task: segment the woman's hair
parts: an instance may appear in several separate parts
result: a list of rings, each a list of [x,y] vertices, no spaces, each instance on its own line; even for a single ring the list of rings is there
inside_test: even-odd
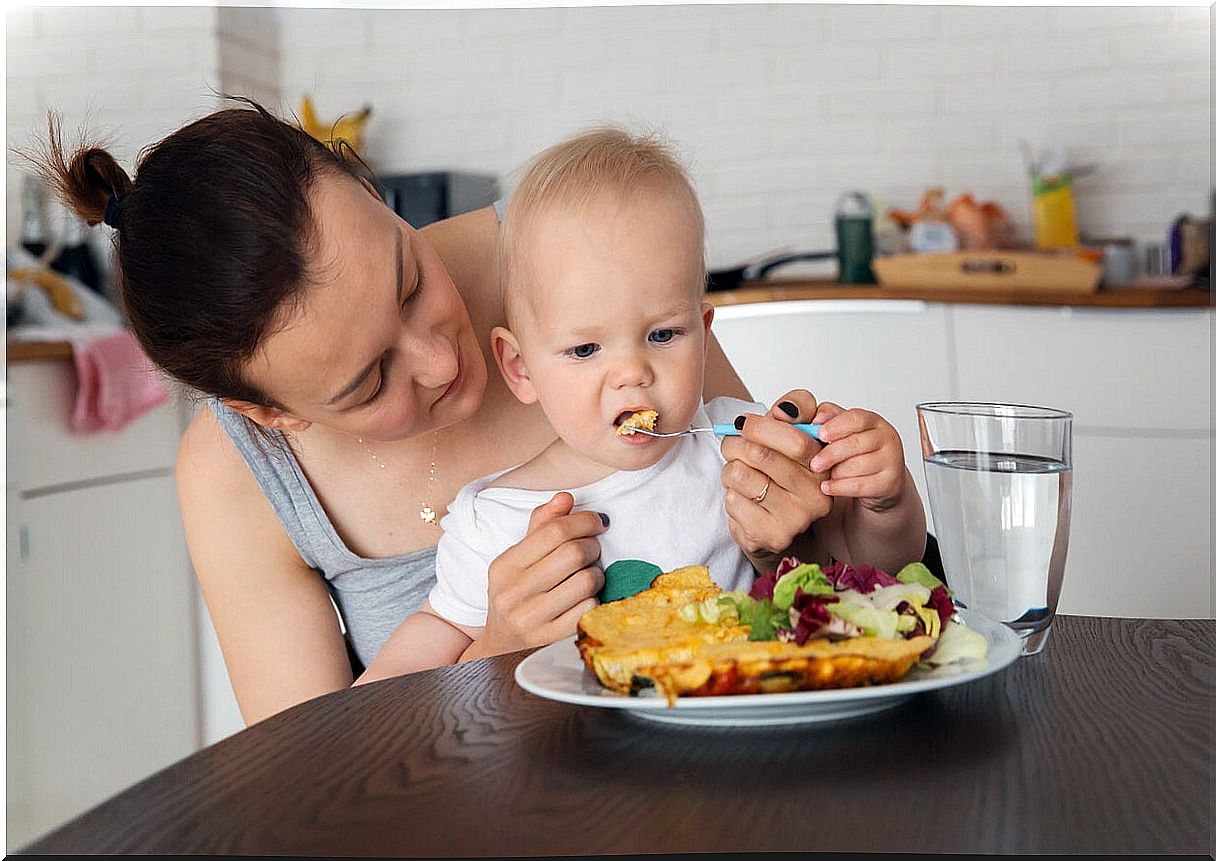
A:
[[[580,209],[604,191],[613,191],[627,201],[631,195],[658,192],[674,195],[685,207],[699,246],[704,248],[704,218],[698,199],[686,171],[667,144],[655,133],[636,135],[615,126],[600,126],[574,136],[547,149],[531,160],[512,195],[499,233],[498,262],[508,325],[518,309],[519,293],[512,285],[518,279],[519,264],[515,252],[517,240],[532,214],[556,206]]]
[[[222,109],[186,125],[146,150],[139,159],[133,181],[105,148],[82,146],[66,157],[57,118],[50,117],[48,151],[30,160],[66,203],[92,226],[104,220],[115,227],[115,283],[128,323],[149,357],[170,375],[205,394],[273,405],[271,394],[260,391],[243,376],[241,369],[273,327],[281,323],[309,281],[308,261],[316,231],[306,194],[317,177],[326,172],[359,175],[348,161],[299,128],[277,118],[252,100],[237,98],[248,107]]]

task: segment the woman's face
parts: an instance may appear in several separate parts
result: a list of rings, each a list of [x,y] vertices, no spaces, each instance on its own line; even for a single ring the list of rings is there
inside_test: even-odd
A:
[[[479,408],[487,381],[486,364],[466,308],[439,257],[423,236],[389,209],[368,187],[350,176],[325,173],[317,178],[308,197],[316,226],[309,280],[295,305],[286,309],[281,326],[272,329],[245,368],[248,378],[283,409],[280,422],[262,422],[288,429],[301,429],[311,423],[374,440],[398,440],[468,418]]]

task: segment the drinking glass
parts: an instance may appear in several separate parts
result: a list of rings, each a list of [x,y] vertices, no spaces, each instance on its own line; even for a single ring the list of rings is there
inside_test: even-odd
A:
[[[1069,538],[1072,482],[1072,413],[1046,407],[996,403],[936,402],[916,405],[931,513],[947,579],[959,604],[1011,626],[1023,640],[1023,655],[1039,654],[1046,643],[1058,603]]]

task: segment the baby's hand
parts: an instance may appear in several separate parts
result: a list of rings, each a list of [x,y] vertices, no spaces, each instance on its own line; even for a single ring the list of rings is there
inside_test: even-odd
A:
[[[893,426],[876,413],[856,408],[846,410],[830,401],[819,404],[813,421],[822,425],[819,436],[825,445],[810,461],[811,469],[819,473],[828,473],[828,479],[821,484],[822,493],[829,496],[857,498],[862,506],[876,512],[885,511],[897,505],[905,491],[906,472],[901,439]]]

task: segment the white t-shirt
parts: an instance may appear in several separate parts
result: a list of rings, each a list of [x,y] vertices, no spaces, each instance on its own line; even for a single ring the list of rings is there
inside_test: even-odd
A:
[[[616,472],[592,484],[572,489],[575,511],[590,510],[608,514],[610,525],[599,537],[601,570],[618,560],[635,559],[652,563],[664,571],[695,564],[708,566],[712,579],[725,590],[749,590],[755,571],[729,533],[720,474],[725,461],[720,452],[720,438],[710,433],[681,436],[658,463],[640,470]],[[532,510],[552,498],[555,490],[538,491],[488,486],[508,469],[473,480],[460,490],[441,522],[444,531],[438,546],[436,561],[437,582],[428,599],[436,613],[454,623],[471,627],[485,626],[488,601],[488,567],[494,559],[525,536]],[[740,414],[764,414],[766,406],[723,396],[699,407],[692,422],[697,426],[731,422]]]

